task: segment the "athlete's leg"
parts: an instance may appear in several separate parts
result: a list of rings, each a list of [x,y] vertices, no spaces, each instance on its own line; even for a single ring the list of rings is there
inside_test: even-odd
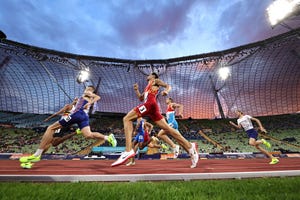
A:
[[[57,146],[62,143],[68,139],[72,138],[73,136],[77,134],[76,132],[72,132],[72,133],[66,135],[62,137],[54,137],[52,141],[52,145],[55,146]]]
[[[22,157],[20,158],[20,162],[25,163],[32,162],[36,162],[40,161],[41,156],[43,152],[49,148],[53,139],[53,135],[55,131],[56,130],[62,127],[59,122],[56,122],[49,126],[48,127],[41,140],[39,147],[33,155],[29,156]]]
[[[132,139],[133,125],[133,121],[138,118],[136,111],[132,110],[131,111],[127,113],[127,114],[123,119],[124,130],[125,134],[126,144],[126,150],[127,152],[131,150],[132,148],[132,143],[131,145]]]
[[[158,126],[166,132],[170,134],[186,151],[186,152],[190,153],[189,152],[192,147],[191,143],[186,140],[177,130],[168,125],[166,121],[163,119],[160,120],[155,122]]]
[[[84,137],[88,139],[99,139],[107,141],[114,147],[118,144],[117,143],[116,139],[115,139],[113,134],[111,134],[108,136],[106,136],[98,132],[93,132],[90,130],[90,126],[85,126],[85,127],[81,129],[81,131]]]
[[[257,139],[252,138],[249,138],[249,143],[252,147],[253,146],[260,151],[266,155],[270,158],[272,158],[270,159],[275,158],[270,153],[258,145],[262,143],[255,140]]]
[[[133,149],[132,148],[132,140],[133,124],[133,120],[137,119],[138,117],[138,115],[134,109],[132,109],[123,119],[124,129],[126,142],[126,146],[125,153],[124,151],[121,155],[111,166],[116,166],[120,165],[124,163],[130,158],[135,156],[135,153]]]
[[[176,146],[174,142],[166,135],[167,133],[166,131],[162,129],[163,130],[160,130],[157,136],[169,145],[170,147],[175,148],[176,148]]]
[[[55,131],[56,130],[63,127],[61,125],[59,122],[56,122],[51,125],[49,126],[48,127],[42,138],[41,142],[39,146],[40,147],[38,148],[43,150],[47,148],[50,143],[51,145],[51,143],[53,139],[53,135]]]

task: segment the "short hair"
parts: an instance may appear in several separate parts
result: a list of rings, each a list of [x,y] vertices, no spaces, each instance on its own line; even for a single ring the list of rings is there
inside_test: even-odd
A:
[[[95,87],[93,85],[90,85],[86,87],[89,88],[87,87],[94,89],[92,90],[95,91]]]
[[[153,72],[150,74],[153,75],[155,78],[156,79],[160,78],[159,77],[157,73]]]
[[[240,110],[235,110],[238,112],[242,114],[244,113]]]

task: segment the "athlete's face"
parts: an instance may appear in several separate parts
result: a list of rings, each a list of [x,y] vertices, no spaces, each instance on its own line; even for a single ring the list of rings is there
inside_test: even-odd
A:
[[[94,92],[94,88],[92,87],[88,87],[84,90],[87,92]]]
[[[151,74],[149,75],[148,75],[147,79],[148,81],[155,78],[155,76]]]
[[[170,103],[170,99],[168,97],[166,100],[166,104],[169,104]]]
[[[235,111],[236,115],[239,117],[240,117],[242,113],[240,112],[242,111],[237,111],[239,110]]]

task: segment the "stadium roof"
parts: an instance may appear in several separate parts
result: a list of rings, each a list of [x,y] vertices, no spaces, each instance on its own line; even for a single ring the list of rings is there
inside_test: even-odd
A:
[[[300,111],[300,28],[293,31],[262,41],[223,51],[177,58],[158,60],[133,60],[77,55],[40,48],[4,39],[0,43],[0,111],[6,111],[43,114],[55,112],[66,103],[70,102],[72,98],[81,94],[85,85],[90,84],[99,85],[99,93],[102,98],[94,109],[101,112],[125,113],[140,103],[136,97],[132,87],[134,83],[138,83],[141,89],[146,86],[146,75],[152,72],[157,72],[162,80],[171,85],[172,90],[169,94],[175,101],[184,105],[184,117],[199,118],[216,118],[220,116],[215,94],[219,98],[226,117],[234,117],[234,110],[239,109],[253,116],[258,116],[294,113]],[[84,84],[76,83],[76,77],[79,71],[88,68],[90,72],[90,80]],[[217,73],[218,69],[225,66],[229,67],[231,72],[229,78],[225,81],[219,78]],[[166,108],[163,96],[157,96],[163,113]]]

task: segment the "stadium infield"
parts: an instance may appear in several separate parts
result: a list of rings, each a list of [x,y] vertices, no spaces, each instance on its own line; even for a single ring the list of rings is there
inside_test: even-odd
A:
[[[300,176],[300,158],[281,158],[279,163],[275,165],[269,165],[269,159],[254,159],[207,159],[199,160],[198,168],[190,169],[190,160],[185,159],[171,160],[137,160],[136,165],[128,167],[124,165],[116,167],[111,167],[112,160],[43,160],[35,164],[32,169],[22,169],[18,160],[0,160],[0,181],[4,182],[9,181],[51,182],[83,182],[87,181],[112,182],[120,181],[124,182],[149,181],[182,180],[186,181],[191,180],[214,179],[235,179],[265,177],[275,177]]]

